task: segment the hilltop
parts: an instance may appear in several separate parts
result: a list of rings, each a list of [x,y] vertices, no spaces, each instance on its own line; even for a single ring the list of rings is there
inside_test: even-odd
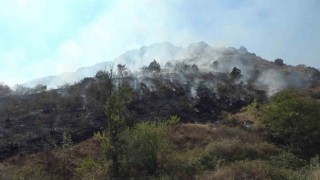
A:
[[[196,65],[203,71],[208,71],[227,73],[232,71],[233,67],[239,68],[243,73],[245,79],[242,80],[246,81],[253,76],[258,75],[256,72],[262,73],[258,81],[259,85],[257,86],[272,84],[267,80],[276,78],[280,80],[279,84],[274,84],[270,91],[276,91],[272,88],[282,88],[290,86],[296,86],[303,87],[312,77],[319,72],[317,69],[308,67],[304,65],[294,66],[287,65],[283,66],[275,64],[273,61],[268,61],[250,52],[243,46],[238,49],[231,47],[226,48],[224,47],[216,48],[211,46],[204,42],[190,44],[187,48],[178,47],[168,42],[163,43],[158,43],[136,49],[130,50],[111,61],[99,63],[89,67],[84,67],[79,69],[75,72],[70,72],[55,76],[50,76],[30,81],[24,84],[27,87],[34,87],[39,84],[45,85],[49,88],[56,88],[63,85],[68,84],[70,85],[80,81],[84,78],[94,76],[98,70],[104,70],[109,69],[111,65],[124,64],[133,72],[139,71],[142,66],[147,66],[155,58],[163,68],[167,62],[173,63],[178,61]]]

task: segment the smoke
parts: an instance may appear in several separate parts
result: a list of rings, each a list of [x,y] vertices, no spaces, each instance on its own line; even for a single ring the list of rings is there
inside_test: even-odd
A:
[[[288,85],[283,74],[277,71],[273,70],[269,70],[262,72],[255,84],[256,87],[267,91],[267,95],[270,96],[288,87]]]
[[[203,42],[191,44],[186,48],[176,47],[169,43],[156,44],[148,47],[143,47],[139,49],[128,52],[116,59],[115,63],[128,63],[129,67],[135,69],[136,72],[139,72],[139,67],[146,66],[155,58],[162,66],[162,74],[172,74],[169,77],[171,82],[177,82],[189,86],[189,94],[192,98],[197,96],[197,90],[200,86],[204,86],[210,89],[217,94],[217,87],[225,83],[223,79],[231,73],[234,67],[241,69],[241,76],[236,79],[234,83],[244,85],[252,85],[257,89],[266,91],[268,96],[270,96],[286,88],[290,87],[299,88],[308,86],[310,83],[310,78],[292,67],[288,69],[284,67],[277,66],[273,63],[262,59],[254,54],[249,52],[246,48],[242,46],[238,49],[232,47],[226,48],[222,47],[218,48],[214,48]],[[155,90],[156,86],[150,79],[153,74],[138,73],[137,80],[139,83],[143,83],[152,90]],[[207,73],[213,77],[198,77],[202,73]],[[199,72],[191,67],[196,65]],[[224,76],[219,77],[220,73]]]
[[[138,49],[130,50],[114,59],[114,64],[125,64],[128,69],[133,72],[134,80],[129,82],[134,89],[142,89],[142,84],[147,87],[151,91],[155,91],[159,88],[154,80],[155,75],[159,77],[156,79],[168,79],[173,90],[177,88],[171,85],[177,83],[189,88],[188,92],[191,97],[197,97],[197,89],[204,86],[213,91],[211,92],[217,94],[217,86],[224,85],[226,80],[230,79],[230,74],[234,67],[241,70],[241,76],[233,80],[235,84],[244,85],[252,85],[257,89],[266,91],[268,96],[272,96],[275,93],[288,87],[303,87],[309,84],[309,79],[301,73],[295,72],[294,68],[285,71],[285,67],[276,66],[274,63],[264,60],[254,54],[249,52],[245,47],[241,46],[240,48],[224,47],[214,48],[204,42],[194,43],[185,48],[175,46],[171,43],[165,42],[142,47]],[[86,77],[93,77],[98,70],[105,70],[112,62],[105,62],[86,68],[82,68],[74,73],[67,73],[54,77],[49,77],[27,83],[30,85],[41,84],[47,85],[50,88],[60,86],[66,83],[72,84],[81,80]],[[155,59],[162,67],[161,73],[142,72],[140,67],[147,66]]]

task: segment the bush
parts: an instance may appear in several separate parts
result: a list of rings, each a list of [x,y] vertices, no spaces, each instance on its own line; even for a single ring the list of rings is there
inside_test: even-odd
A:
[[[276,167],[289,169],[296,170],[297,170],[305,165],[305,161],[304,161],[300,159],[295,155],[292,153],[285,151],[283,151],[278,154],[274,156],[271,156],[270,159],[271,164]]]
[[[197,174],[198,174],[204,170],[212,170],[219,166],[220,162],[216,157],[211,157],[207,159],[203,157],[207,157],[205,149],[197,147],[195,149],[187,151],[183,153],[177,153],[171,161],[173,169],[172,170],[179,178],[177,179],[189,179],[193,177]]]
[[[75,177],[78,179],[102,179],[107,176],[107,171],[108,167],[106,167],[107,165],[107,163],[103,162],[96,162],[94,159],[90,158],[84,158],[78,165],[76,169],[75,167]]]
[[[168,138],[168,130],[167,126],[163,123],[151,123],[145,122],[138,124],[131,130],[127,136],[128,137],[127,141],[129,152],[130,165],[139,171],[145,174],[151,175],[155,175],[159,173],[159,171],[163,166],[166,161],[168,156],[170,153],[170,146]]]
[[[266,124],[268,131],[273,138],[279,142],[290,146],[294,149],[302,153],[304,151],[303,155],[310,155],[314,154],[319,153],[320,137],[320,110],[319,112],[320,107],[318,103],[311,99],[299,96],[294,90],[284,90],[274,96],[269,104],[267,105],[261,118],[262,122]]]
[[[225,139],[220,140],[212,142],[204,148],[200,148],[198,147],[192,150],[176,155],[176,159],[171,160],[176,162],[175,167],[178,169],[174,170],[180,174],[184,174],[189,178],[195,175],[205,171],[210,171],[219,169],[219,168],[230,164],[236,161],[241,160],[252,160],[259,159],[268,160],[269,156],[277,155],[278,149],[274,146],[270,144],[263,142],[250,144],[248,143],[244,143],[239,140],[235,139],[231,140]]]
[[[181,120],[178,116],[174,115],[172,117],[171,115],[167,123],[169,125],[175,125],[179,124]]]
[[[232,179],[253,179],[257,180],[274,179],[300,179],[298,175],[292,171],[280,168],[274,167],[266,161],[257,160],[255,161],[239,161],[215,171],[205,173],[198,178],[201,179],[207,180],[216,179],[224,180]]]
[[[269,156],[277,153],[277,148],[274,146],[265,142],[253,143],[255,144],[244,143],[236,139],[230,140],[225,140],[227,139],[219,141],[218,141],[210,143],[206,148],[207,157],[203,157],[205,158],[214,156],[227,162],[231,162],[239,160],[244,160],[248,159],[252,160],[257,159],[268,159]]]
[[[17,169],[14,174],[13,177],[14,180],[25,180],[40,179],[44,179],[48,178],[43,170],[41,166],[24,166],[24,167]]]

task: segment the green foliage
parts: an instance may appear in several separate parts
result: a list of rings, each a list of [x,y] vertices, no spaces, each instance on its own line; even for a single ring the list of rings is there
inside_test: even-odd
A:
[[[130,151],[129,154],[132,168],[134,167],[142,172],[146,173],[150,175],[154,175],[159,174],[159,169],[163,166],[165,161],[167,160],[170,149],[169,141],[167,136],[168,132],[168,127],[163,123],[159,123],[145,122],[137,124],[129,133],[128,143]]]
[[[279,154],[272,156],[269,157],[271,164],[276,167],[289,169],[296,170],[297,170],[305,165],[305,163],[301,158],[300,160],[297,156],[290,152],[282,150]]]
[[[63,135],[62,144],[60,148],[58,150],[59,153],[57,153],[56,157],[58,161],[57,162],[56,168],[54,170],[55,173],[61,174],[61,176],[65,179],[67,179],[71,177],[73,173],[74,165],[74,161],[73,163],[74,158],[71,152],[73,143],[72,142],[71,135],[70,135],[65,132],[63,132]]]
[[[103,151],[107,160],[110,160],[112,157],[112,148],[113,148],[110,143],[110,140],[106,131],[102,132],[98,132],[94,134],[95,139],[97,139],[98,140]]]
[[[267,105],[261,118],[262,122],[265,123],[270,134],[275,138],[284,143],[289,145],[296,150],[300,151],[300,152],[304,151],[308,155],[309,153],[313,154],[318,152],[316,147],[319,147],[320,134],[320,117],[319,104],[309,98],[301,97],[293,90],[286,90],[277,94],[272,98],[271,102]]]
[[[179,124],[181,120],[180,119],[178,116],[174,115],[172,117],[171,115],[168,121],[168,125],[175,125]]]
[[[90,108],[96,111],[97,110],[101,110],[102,108],[110,97],[114,88],[112,77],[113,75],[112,76],[112,70],[110,70],[111,72],[111,73],[110,73],[106,71],[98,71],[95,77],[96,77],[95,81],[89,85],[88,90],[87,89],[89,108]]]
[[[252,159],[250,160],[259,159],[267,159],[269,156],[277,153],[277,148],[274,146],[265,142],[253,143],[254,144],[244,143],[236,139],[232,140],[228,140],[227,139],[219,141],[215,141],[209,144],[206,148],[206,152],[211,156],[215,156],[227,162],[232,162],[237,160],[241,160]]]
[[[175,154],[173,159],[170,161],[173,165],[173,169],[171,170],[175,173],[186,176],[186,178],[188,178],[192,177],[202,171],[210,169],[211,170],[217,168],[215,167],[220,165],[219,161],[220,160],[215,157],[211,157],[207,159],[203,158],[207,156],[205,149],[197,147],[195,149],[181,153],[179,153]]]
[[[104,132],[95,134],[95,138],[98,139],[101,145],[106,156],[107,160],[113,160],[115,153],[117,153],[118,167],[119,172],[118,177],[150,175],[159,175],[164,168],[170,154],[171,146],[169,142],[168,135],[169,128],[166,123],[158,123],[144,122],[136,125],[131,129],[126,128],[122,130],[118,137],[116,142],[111,143],[111,139],[108,133]]]
[[[259,159],[264,160],[268,160],[269,157],[278,153],[278,149],[274,146],[270,144],[264,142],[254,143],[244,143],[236,139],[222,139],[213,141],[204,148],[198,147],[192,150],[182,153],[175,155],[175,159],[171,161],[176,161],[175,167],[175,171],[181,174],[185,174],[189,177],[192,177],[196,174],[207,171],[217,170],[222,167],[227,166],[232,163],[241,160],[254,160]]]
[[[84,158],[75,169],[75,175],[76,179],[87,180],[101,179],[105,177],[107,173],[106,170],[106,163],[104,162],[98,162],[91,158]]]
[[[106,158],[112,160],[112,173],[113,177],[119,177],[121,173],[123,165],[121,163],[123,162],[123,158],[122,154],[123,150],[123,142],[121,138],[122,134],[126,128],[125,115],[125,106],[131,99],[131,90],[128,85],[122,83],[115,92],[114,91],[108,100],[105,108],[105,112],[108,118],[108,122],[107,135],[102,136],[100,139],[105,149]],[[107,138],[106,140],[102,140],[102,138]]]
[[[154,60],[149,64],[148,69],[149,71],[154,72],[160,72],[161,68],[160,64],[155,60]]]
[[[250,113],[255,113],[258,108],[259,108],[259,104],[255,98],[254,101],[246,107],[247,111]]]
[[[64,150],[70,150],[70,148],[71,148],[73,144],[72,140],[71,135],[65,132],[63,132],[62,147],[60,147]]]
[[[46,174],[44,172],[42,167],[38,166],[23,166],[23,167],[16,170],[13,176],[13,179],[16,180],[27,180],[42,179],[46,179]]]
[[[244,160],[246,161],[239,161],[235,162],[216,171],[206,173],[199,177],[199,179],[253,179],[257,180],[274,179],[284,180],[286,179],[290,180],[295,179],[300,179],[300,176],[296,173],[292,171],[281,168],[275,167],[272,166],[269,162],[260,160],[250,161]]]

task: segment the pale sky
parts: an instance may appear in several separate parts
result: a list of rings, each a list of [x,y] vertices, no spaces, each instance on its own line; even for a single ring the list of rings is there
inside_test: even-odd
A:
[[[213,46],[237,47],[244,45],[249,51],[269,60],[277,58],[283,58],[286,64],[304,64],[311,66],[320,67],[320,0],[314,0],[0,0],[0,81],[12,85],[25,82],[40,77],[58,74],[69,71],[73,71],[80,67],[92,65],[99,62],[112,60],[127,50],[159,42],[169,41],[175,45],[185,47],[190,43],[204,41]]]

